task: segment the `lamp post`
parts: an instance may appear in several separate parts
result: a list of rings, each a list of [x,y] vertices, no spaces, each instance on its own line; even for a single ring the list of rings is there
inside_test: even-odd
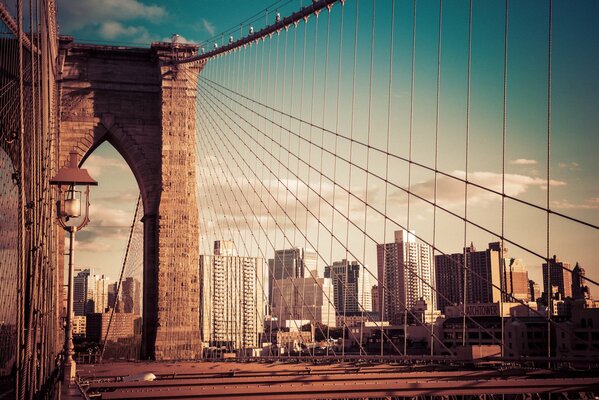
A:
[[[89,185],[96,186],[97,182],[90,176],[87,170],[78,168],[78,156],[76,152],[71,152],[68,166],[60,168],[56,176],[50,180],[50,184],[58,187],[57,214],[58,222],[63,229],[69,233],[68,272],[67,315],[66,319],[63,369],[63,381],[69,383],[75,380],[76,365],[73,357],[74,353],[72,324],[73,316],[74,272],[74,238],[76,232],[86,226],[89,221]],[[76,190],[78,186],[83,186],[82,190]],[[85,201],[83,209],[81,201]]]

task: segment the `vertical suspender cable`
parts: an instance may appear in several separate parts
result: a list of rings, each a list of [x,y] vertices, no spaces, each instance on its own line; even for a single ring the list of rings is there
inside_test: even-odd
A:
[[[323,91],[322,120],[322,126],[325,127],[327,96],[326,95],[327,91],[328,77],[330,35],[330,21],[331,7],[328,7],[327,18],[327,28],[325,50],[324,78]],[[328,352],[330,341],[330,313],[327,313],[327,320],[322,322],[327,326],[326,338],[327,342],[326,351]],[[321,147],[319,164],[321,169],[321,175],[319,178],[319,193],[322,193],[322,183],[323,181],[322,170],[324,150]],[[318,201],[318,217],[321,218],[321,208],[322,202]],[[320,227],[318,227],[317,234],[317,243],[320,243]],[[324,132],[321,130],[321,144],[324,144]],[[328,250],[330,251],[329,262],[332,262],[332,247]],[[337,310],[336,307],[333,317],[336,321],[336,314]],[[314,76],[316,73],[316,69],[314,69]],[[314,56],[316,59],[316,52]]]
[[[467,297],[468,291],[467,286],[468,282],[467,278],[468,262],[471,252],[466,250],[467,243],[468,209],[468,177],[469,145],[470,123],[470,102],[471,96],[470,92],[471,76],[471,56],[472,24],[472,0],[469,0],[468,43],[467,76],[467,94],[466,117],[465,161],[465,172],[464,195],[464,239],[463,237],[464,257],[463,261],[464,263],[464,277],[463,286],[464,284],[463,313],[462,346],[466,346],[466,313]]]
[[[304,23],[303,45],[302,58],[301,78],[300,99],[300,105],[299,114],[300,118],[303,118],[304,95],[305,82],[306,47],[308,23],[308,18],[304,18]],[[298,202],[300,189],[299,184],[299,180],[296,180],[295,188],[295,192],[294,221],[297,221]],[[302,121],[299,124],[299,134],[297,138],[297,150],[298,154],[301,153]],[[305,303],[305,298],[306,276],[302,281],[302,297]],[[294,234],[294,241],[293,239],[294,246],[297,246],[296,235],[299,227],[295,225]],[[304,311],[306,304],[303,304],[301,308],[301,314],[300,319],[303,325]],[[296,165],[296,175],[299,176],[300,161],[298,157]],[[304,267],[307,271],[307,267],[304,261]]]
[[[314,29],[313,52],[312,74],[311,91],[310,121],[314,121],[314,109],[315,87],[316,65],[316,52],[318,44],[318,12],[315,15]],[[309,166],[311,165],[312,159],[312,154],[313,126],[309,126],[308,159]],[[317,291],[313,289],[313,296],[312,303],[316,310]],[[307,233],[309,224],[308,217],[309,213],[305,212],[305,229]],[[312,356],[316,355],[315,354],[316,337],[312,337],[313,346],[312,347]],[[317,232],[316,249],[314,249],[318,254],[319,252],[320,242],[319,244],[318,228]],[[307,185],[311,185],[311,168],[308,169]],[[309,202],[310,190],[306,187],[306,203],[308,206]],[[322,323],[322,314],[321,312],[320,321],[314,321],[314,324]],[[318,256],[316,262],[316,273],[318,270]],[[307,240],[305,240],[305,247],[307,247]],[[317,278],[319,274],[315,273],[315,278]],[[307,20],[306,22],[306,31],[307,29]],[[320,214],[317,215],[320,219]]]
[[[270,91],[272,90],[274,98],[273,104],[276,104],[276,91],[278,83],[278,67],[279,45],[279,32],[277,32],[275,55],[275,62],[274,71],[275,79],[272,89],[270,84],[271,78],[271,70],[272,62],[271,64],[272,38],[270,38],[269,45],[268,70],[267,77],[266,104],[269,104]],[[264,235],[264,245],[263,249],[268,249],[268,236],[270,229],[270,216],[268,216],[266,220],[266,231]],[[265,291],[263,291],[264,305],[263,310],[269,300],[270,299],[266,297],[269,289],[267,286]],[[260,271],[263,281],[266,270],[264,269],[264,263],[260,266],[261,271]],[[274,127],[272,123],[270,123],[270,133],[269,137],[274,134]],[[268,178],[269,186],[267,190],[272,191],[272,179]],[[266,208],[266,213],[271,207],[270,196]],[[272,317],[269,322],[270,327],[270,331],[272,331]],[[262,262],[267,264],[268,260],[265,256]],[[271,151],[272,153],[274,144],[271,143]],[[274,112],[271,112],[271,118],[274,118]],[[260,250],[262,245],[258,245]],[[267,279],[265,280],[268,282],[271,280]],[[264,323],[264,318],[261,319]]]
[[[507,90],[508,58],[508,39],[509,17],[509,0],[505,0],[504,46],[503,79],[503,110],[502,133],[502,187],[501,210],[501,249],[500,260],[501,272],[500,270],[501,280],[500,306],[501,322],[501,356],[505,357],[504,334],[505,326],[503,316],[503,303],[504,293],[506,289],[505,284],[506,270],[504,252],[505,222],[505,181],[506,149],[507,121]]]
[[[443,0],[439,0],[439,14],[438,37],[437,60],[437,71],[436,94],[435,121],[435,132],[434,177],[433,223],[433,236],[432,240],[433,254],[433,258],[432,262],[435,266],[435,260],[436,238],[437,210],[438,171],[439,141],[440,106],[441,69],[441,65],[443,22]],[[434,340],[433,333],[436,325],[431,318],[432,327],[431,327],[430,356],[434,356]],[[431,303],[431,317],[434,310]],[[435,277],[439,276],[435,272]],[[437,285],[437,290],[441,290],[440,289]],[[436,285],[436,281],[432,283]]]
[[[350,141],[349,152],[349,157],[350,163],[349,167],[348,188],[351,193],[352,179],[352,168],[351,164],[353,149],[353,139],[355,119],[355,94],[356,90],[357,58],[358,37],[359,25],[359,0],[356,0],[355,5],[356,9],[355,14],[354,39],[353,65],[352,78],[351,111]],[[343,281],[343,318],[342,329],[343,341],[342,356],[344,357],[345,354],[346,322],[347,272],[347,267],[344,272]],[[345,258],[347,261],[349,258],[347,249],[349,244],[349,218],[346,223],[346,230],[345,247],[346,251]],[[348,192],[347,209],[347,214],[349,217],[350,209],[350,205],[351,197]]]
[[[386,217],[388,210],[388,193],[389,161],[389,155],[391,128],[391,121],[393,74],[393,59],[394,37],[395,13],[395,0],[391,1],[391,19],[390,36],[389,59],[389,77],[387,109],[387,124],[385,156],[385,177],[384,214]],[[382,325],[385,315],[384,311],[385,309],[384,296],[385,290],[379,280],[385,280],[384,276],[378,276],[379,281],[377,286],[378,304],[378,318],[381,323],[380,330],[380,356],[384,356],[384,330]],[[384,266],[387,258],[387,219],[385,216],[383,228],[383,248],[382,262]]]
[[[372,0],[371,35],[370,69],[369,82],[368,113],[367,140],[366,170],[369,171],[371,134],[372,126],[372,104],[374,57],[375,35],[375,20],[376,4],[375,0]],[[369,179],[370,173],[367,173],[365,183],[365,190],[364,223],[364,230],[367,231],[367,223],[368,207],[366,206],[368,203]],[[363,234],[363,250],[361,266],[360,277],[365,276],[366,264],[366,256],[367,236]],[[361,316],[362,324],[360,324],[360,349],[362,349],[364,312],[364,308],[362,305],[361,310]],[[362,291],[361,295],[362,303],[364,303],[364,285],[362,285]],[[357,287],[359,282],[354,282]],[[360,294],[358,294],[358,298],[360,299]]]
[[[293,33],[292,61],[290,97],[289,116],[293,115],[293,107],[295,87],[296,48],[297,38],[297,24],[294,24]],[[287,170],[287,182],[290,182],[290,165],[291,159],[289,147],[291,146],[291,138],[288,134]],[[288,210],[289,191],[285,191],[285,205],[284,209]],[[287,238],[287,219],[284,219],[284,238]],[[293,312],[293,308],[295,305],[292,298],[292,304],[286,314],[291,315]],[[291,290],[294,290],[294,276],[290,275]],[[281,268],[281,279],[284,279],[284,272],[287,268]],[[301,269],[301,276],[304,277],[304,267],[302,264]],[[290,116],[289,121],[289,127],[291,129],[292,119]],[[281,290],[281,299],[282,301],[283,294]],[[295,240],[293,240],[293,246],[295,246]],[[288,356],[290,356],[290,352],[288,352]],[[293,316],[292,316],[292,318],[298,318]],[[300,341],[302,339],[300,335]]]
[[[550,144],[551,130],[551,94],[552,72],[552,37],[553,23],[552,12],[553,0],[548,0],[548,43],[547,96],[547,159],[546,182],[547,189],[546,198],[546,249],[547,279],[548,285],[546,289],[547,295],[548,318],[547,331],[547,346],[548,368],[551,368],[551,318],[552,314],[551,283],[550,243],[550,183],[550,152],[551,148]]]
[[[285,39],[283,47],[283,57],[282,76],[281,83],[282,81],[281,96],[281,107],[283,107],[286,97],[287,69],[287,53],[289,34],[288,27],[286,25],[284,35],[285,35]],[[281,177],[282,153],[282,146],[279,146],[277,169],[277,176]],[[278,130],[279,134],[279,143],[282,143],[283,137],[283,131],[282,127],[284,118],[282,113],[280,113],[279,126]],[[277,194],[277,201],[281,192],[281,185],[280,180],[277,180],[276,192]],[[275,250],[277,246],[278,240],[277,230],[275,230],[274,239],[274,244]],[[285,230],[283,228],[283,242],[286,234]],[[271,305],[274,305],[274,299],[270,299]],[[274,262],[276,262],[276,254],[273,257]],[[278,277],[273,276],[273,280]],[[286,225],[285,220],[282,224]]]
[[[415,61],[417,18],[417,0],[413,0],[413,21],[411,59],[411,90],[410,99],[409,122],[409,138],[408,175],[407,208],[407,243],[401,243],[404,247],[402,251],[403,260],[401,260],[403,267],[404,308],[403,321],[404,357],[407,352],[407,325],[408,305],[413,302],[408,303],[408,294],[407,273],[409,269],[411,276],[413,267],[413,261],[409,249],[405,247],[410,245],[410,208],[412,168],[413,126],[414,114],[413,110],[415,89]]]
[[[273,272],[269,270],[270,265],[267,265],[267,271],[269,275],[267,291],[264,293],[270,293],[267,299],[268,305],[268,312],[270,316],[269,325],[269,342],[271,342],[271,346],[269,348],[270,354],[272,357],[272,339],[271,341],[273,324],[272,311],[272,298],[271,277]],[[279,60],[280,38],[280,31],[277,32],[275,59],[275,79],[273,93],[274,99],[272,104],[277,104],[277,96],[279,69]],[[265,239],[265,248],[268,248],[268,237],[270,230],[270,222],[271,218],[268,218],[267,221]],[[272,180],[269,180],[269,190],[272,191]],[[274,155],[274,142],[271,146],[271,150]],[[272,128],[271,133],[274,137],[274,126],[271,125]],[[270,210],[270,196],[267,211]],[[271,115],[274,122],[274,110]],[[268,260],[265,256],[264,262],[268,263]],[[274,247],[273,252],[276,250]],[[276,229],[275,234],[276,236]]]
[[[342,0],[341,7],[341,11],[339,29],[339,38],[337,74],[337,84],[336,103],[335,132],[339,132],[340,112],[340,100],[341,80],[343,45],[343,37],[344,15],[345,4]],[[333,244],[335,224],[335,211],[334,207],[331,207],[331,230],[330,253],[329,259],[332,263],[333,255]],[[337,157],[334,157],[333,162],[332,180],[335,182],[337,177]],[[339,136],[335,134],[334,154],[337,154]],[[335,201],[337,185],[334,183],[332,193],[332,200]],[[335,324],[337,319],[336,317],[337,311],[335,313]],[[327,345],[327,356],[329,349],[329,345]]]

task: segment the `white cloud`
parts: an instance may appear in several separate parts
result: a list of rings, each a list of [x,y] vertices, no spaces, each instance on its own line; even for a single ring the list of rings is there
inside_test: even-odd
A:
[[[99,21],[124,21],[136,19],[141,19],[150,21],[156,23],[167,16],[167,12],[165,8],[157,5],[145,4],[138,0],[58,0],[59,18],[61,33],[71,33],[76,30],[89,26],[97,26]]]
[[[76,250],[79,251],[93,252],[94,254],[98,254],[112,250],[112,246],[107,242],[98,237],[93,237],[93,239],[88,241],[81,241],[78,237],[78,241],[76,245]],[[65,246],[68,246],[68,243],[65,239]]]
[[[91,155],[86,161],[83,166],[83,168],[87,169],[90,175],[91,176],[96,179],[109,169],[113,172],[115,168],[119,170],[126,171],[130,170],[128,166],[124,160],[119,158],[109,158],[98,155]]]
[[[126,211],[119,209],[107,207],[98,203],[90,205],[90,224],[83,230],[77,234],[77,249],[86,251],[97,252],[103,252],[112,250],[115,245],[120,245],[126,242],[129,234],[133,215],[133,211]]]
[[[509,163],[513,165],[536,165],[538,164],[537,160],[520,158],[521,159],[510,160],[510,162]]]
[[[177,42],[183,44],[198,44],[198,42],[193,40],[190,40],[181,35],[177,35],[178,37]],[[170,37],[162,38],[161,41],[164,42],[171,42],[172,40],[172,36]]]
[[[313,224],[320,214],[328,218],[331,214],[331,205],[345,215],[348,211],[348,193],[340,188],[333,190],[334,186],[330,182],[314,180],[309,185],[297,179],[266,179],[261,181],[254,178],[247,179],[224,172],[223,160],[212,157],[204,157],[199,162],[197,170],[198,182],[198,204],[204,229],[216,229],[224,227],[243,230],[247,229],[260,230],[259,220],[263,227],[268,226],[274,230],[274,220],[282,227],[286,225],[289,229],[295,223],[299,229],[305,230],[307,224]],[[349,205],[349,218],[354,222],[364,221],[364,204],[352,196]],[[362,187],[352,187],[352,195],[364,200],[367,191]],[[368,198],[372,199],[379,195],[379,189],[373,185],[369,185]],[[215,170],[219,171],[217,180],[213,178]]]
[[[109,193],[105,193],[100,191],[99,195],[94,195],[93,199],[94,203],[99,202],[107,202],[112,205],[118,204],[123,205],[127,205],[136,204],[139,194],[138,188],[133,188],[129,190],[112,191]]]
[[[147,29],[142,26],[126,26],[119,22],[113,21],[109,21],[101,24],[99,28],[99,34],[104,38],[110,40],[124,39],[139,43],[147,43],[152,41],[152,37]]]
[[[458,180],[445,176],[438,176],[437,181],[437,198],[439,202],[445,204],[459,204],[463,203],[464,197],[464,183]],[[511,196],[517,196],[525,192],[532,187],[546,188],[547,183],[546,179],[517,174],[505,174],[505,194]],[[478,171],[468,173],[468,180],[481,186],[498,192],[502,192],[502,175],[498,173]],[[491,200],[500,197],[490,192],[470,186],[469,195],[469,203],[473,204]],[[432,200],[432,194],[434,190],[434,180],[417,183],[412,186],[412,191],[416,194],[420,195],[425,198]],[[550,180],[549,184],[553,187],[560,186],[566,186],[565,182],[557,180]],[[457,170],[450,174],[460,179],[465,179],[465,172]],[[402,192],[397,191],[393,196],[398,200],[405,201],[405,197]]]
[[[574,162],[560,162],[559,161],[558,166],[560,169],[566,169],[572,171],[576,171],[580,170],[580,166],[578,163]]]
[[[121,209],[112,208],[99,204],[90,204],[90,226],[108,227],[112,227],[116,226],[121,227],[128,227],[131,223],[132,213]]]
[[[595,198],[587,199],[580,203],[574,203],[567,200],[562,200],[552,201],[552,208],[561,209],[580,209],[595,210],[599,209],[599,197]]]
[[[212,36],[215,34],[215,28],[214,24],[204,18],[201,19],[202,27],[203,29]]]

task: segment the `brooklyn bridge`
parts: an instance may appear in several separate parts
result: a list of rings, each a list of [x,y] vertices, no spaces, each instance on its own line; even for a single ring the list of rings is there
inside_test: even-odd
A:
[[[596,153],[599,148],[599,26],[599,3],[592,1],[296,0],[246,3],[242,1],[154,3],[147,1],[0,0],[0,399],[109,398],[268,398],[279,399],[414,398],[591,399],[599,397],[599,170]],[[242,20],[230,19],[248,10],[255,14]],[[139,25],[125,26],[127,12]]]

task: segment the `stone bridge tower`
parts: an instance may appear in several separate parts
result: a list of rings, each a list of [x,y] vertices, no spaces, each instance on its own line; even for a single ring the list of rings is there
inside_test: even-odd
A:
[[[201,357],[199,322],[199,238],[198,215],[195,192],[195,133],[196,129],[195,108],[197,75],[202,65],[172,65],[172,59],[193,55],[197,50],[197,46],[166,43],[154,44],[148,49],[73,44],[72,38],[61,38],[59,66],[60,80],[60,107],[59,164],[64,164],[70,151],[77,150],[82,161],[105,140],[111,143],[128,163],[139,185],[144,209],[144,270],[142,359],[172,360],[177,359],[192,359]]]

